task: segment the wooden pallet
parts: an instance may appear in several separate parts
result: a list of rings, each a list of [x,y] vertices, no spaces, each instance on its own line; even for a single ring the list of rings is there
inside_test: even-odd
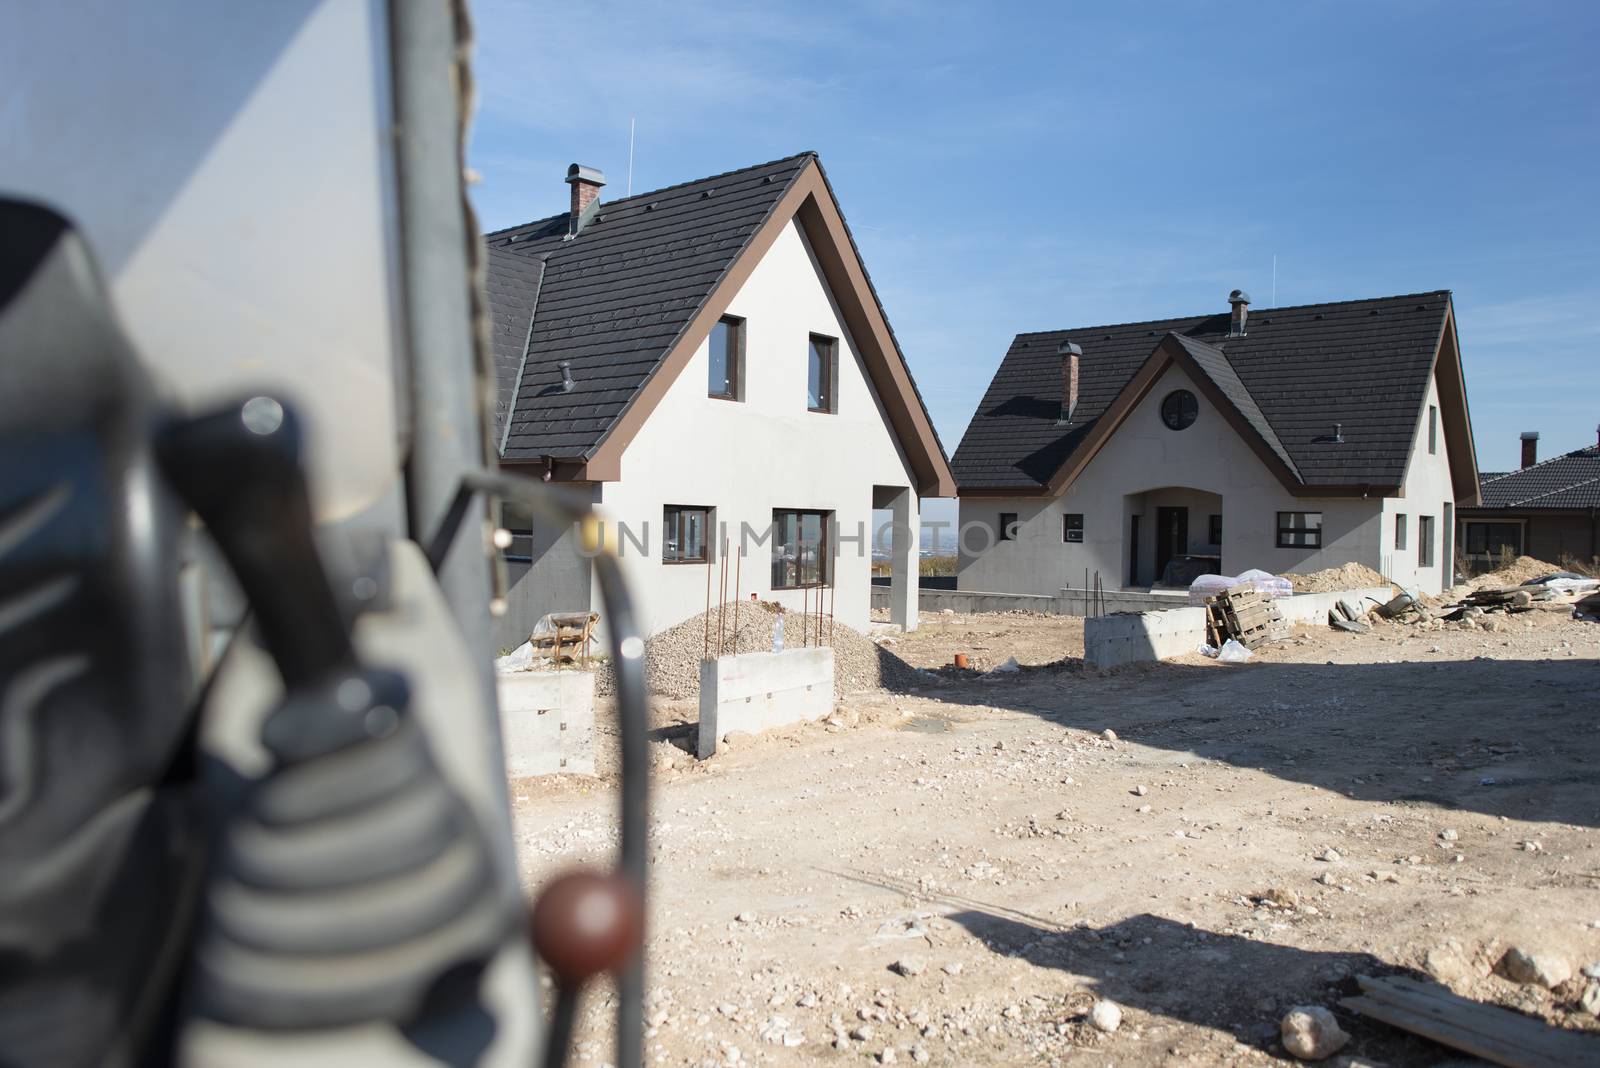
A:
[[[535,655],[547,657],[556,663],[567,662],[577,659],[587,663],[595,626],[599,619],[599,613],[580,613],[551,614],[550,620],[553,630],[530,635],[530,643]]]
[[[1206,599],[1208,643],[1217,647],[1230,638],[1251,649],[1289,637],[1289,629],[1272,599],[1251,587],[1228,590]]]

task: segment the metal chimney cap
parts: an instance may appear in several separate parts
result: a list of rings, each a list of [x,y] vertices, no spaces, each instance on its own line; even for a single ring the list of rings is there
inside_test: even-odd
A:
[[[1068,340],[1063,340],[1058,347],[1058,355],[1064,357],[1069,355],[1078,356],[1082,356],[1082,350],[1080,346]]]
[[[1235,289],[1230,292],[1228,300],[1230,305],[1239,304],[1250,305],[1251,299],[1248,293],[1240,289]]]
[[[602,170],[574,163],[569,166],[565,180],[568,184],[580,182],[601,186],[606,185]]]
[[[1524,441],[1535,441],[1539,440],[1540,436],[1539,432],[1535,431],[1529,431],[1520,433],[1520,439]]]

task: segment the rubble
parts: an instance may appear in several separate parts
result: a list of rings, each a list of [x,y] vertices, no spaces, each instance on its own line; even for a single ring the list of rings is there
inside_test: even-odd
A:
[[[1111,1001],[1103,999],[1095,1002],[1090,1011],[1089,1018],[1094,1028],[1103,1033],[1112,1033],[1118,1030],[1122,1022],[1122,1010],[1117,1004]]]
[[[1285,1049],[1294,1056],[1303,1060],[1322,1060],[1336,1053],[1348,1043],[1350,1036],[1342,1030],[1333,1014],[1328,1009],[1318,1006],[1303,1006],[1292,1009],[1281,1019],[1280,1032]]]
[[[1557,955],[1514,945],[1505,951],[1496,966],[1496,971],[1515,982],[1538,985],[1547,989],[1557,987],[1572,977],[1572,968],[1565,959]]]

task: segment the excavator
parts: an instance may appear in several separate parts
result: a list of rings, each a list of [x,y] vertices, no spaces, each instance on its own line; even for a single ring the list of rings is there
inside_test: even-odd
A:
[[[592,523],[581,500],[496,466],[478,228],[467,193],[463,149],[472,108],[471,19],[465,0],[275,0],[271,3],[88,0],[17,6],[0,43],[0,873],[0,1066],[562,1066],[586,990],[614,983],[613,1064],[641,1065],[647,797],[643,645],[615,560],[596,557],[620,717],[619,851],[612,866],[554,877],[528,906],[518,879],[488,633],[504,587],[495,546],[500,505],[511,501],[552,525]]]

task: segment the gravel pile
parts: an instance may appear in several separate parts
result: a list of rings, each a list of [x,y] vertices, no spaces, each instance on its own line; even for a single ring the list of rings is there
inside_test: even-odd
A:
[[[1282,576],[1292,583],[1294,593],[1318,593],[1389,585],[1383,576],[1371,568],[1352,562],[1336,568],[1330,568],[1304,575],[1286,574]]]
[[[646,640],[645,675],[650,693],[673,699],[694,699],[699,695],[699,666],[705,652],[707,623],[709,617],[711,656],[716,656],[720,628],[722,655],[772,650],[774,625],[781,616],[784,621],[784,648],[793,649],[818,644],[816,633],[803,634],[806,625],[799,613],[788,613],[772,602],[740,602],[736,614],[733,601],[691,618]],[[835,694],[841,695],[866,689],[906,690],[918,680],[917,670],[847,625],[834,622],[830,641],[828,622],[823,619],[821,644],[833,646],[835,657]],[[601,665],[596,675],[596,693],[607,694],[614,692],[610,665]],[[808,626],[816,628],[814,616]]]

